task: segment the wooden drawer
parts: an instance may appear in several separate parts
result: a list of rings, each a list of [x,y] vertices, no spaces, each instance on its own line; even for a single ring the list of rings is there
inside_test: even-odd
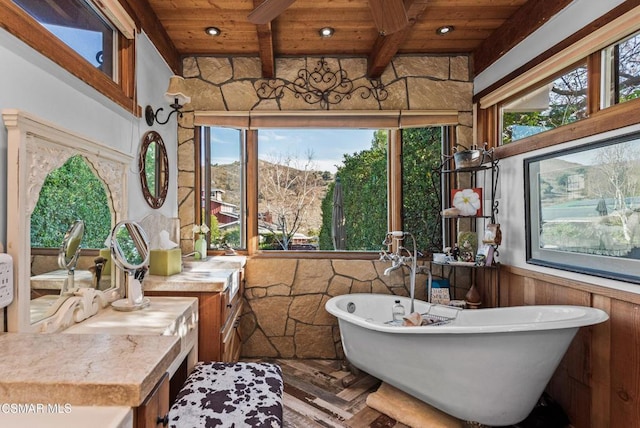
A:
[[[242,300],[239,298],[239,303],[234,307],[234,311],[227,321],[221,332],[221,361],[226,362],[237,362],[240,356],[242,340],[239,331],[240,316],[242,312]]]
[[[233,276],[232,282],[221,295],[221,325],[226,325],[229,319],[236,311],[239,304],[242,300],[243,288],[240,275],[239,273]]]

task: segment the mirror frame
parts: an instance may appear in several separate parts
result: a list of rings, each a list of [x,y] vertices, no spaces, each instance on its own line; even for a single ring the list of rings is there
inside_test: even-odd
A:
[[[148,265],[150,255],[149,240],[147,234],[140,224],[133,221],[121,221],[113,229],[110,238],[110,246],[113,263],[119,268],[129,273]],[[130,237],[143,260],[138,264],[134,264],[125,258],[124,252],[118,240],[118,236],[119,230],[123,227],[127,229]]]
[[[168,156],[166,148],[162,138],[158,132],[154,131],[148,131],[144,136],[142,140],[139,156],[139,173],[143,194],[146,201],[152,208],[156,209],[161,207],[165,202],[168,190],[169,182],[169,167]],[[147,166],[145,161],[147,153],[154,142],[156,149],[155,168],[152,172],[155,176],[155,189],[150,189],[149,183],[147,176],[151,172],[147,170]]]
[[[128,169],[131,164],[133,157],[19,110],[6,108],[1,112],[7,132],[7,182],[21,184],[7,187],[7,223],[12,225],[7,231],[7,251],[14,259],[14,301],[7,307],[7,326],[9,332],[52,332],[61,330],[74,323],[84,320],[112,301],[120,298],[122,284],[116,278],[116,287],[103,291],[92,289],[83,290],[66,300],[58,312],[52,316],[32,324],[30,320],[30,287],[31,265],[30,220],[45,179],[50,172],[58,168],[74,155],[82,155],[105,186],[111,207],[113,225],[125,217],[128,211],[127,202]]]

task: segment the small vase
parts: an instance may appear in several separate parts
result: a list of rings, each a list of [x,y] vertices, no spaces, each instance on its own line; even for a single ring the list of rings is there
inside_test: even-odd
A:
[[[194,248],[195,252],[194,257],[196,259],[205,259],[207,256],[207,243],[205,238],[205,234],[199,234],[199,238],[195,241]]]

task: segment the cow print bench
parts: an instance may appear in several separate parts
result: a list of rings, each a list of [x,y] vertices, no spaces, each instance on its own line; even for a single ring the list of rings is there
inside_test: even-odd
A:
[[[235,363],[199,362],[185,382],[169,412],[169,426],[176,428],[196,428],[200,427],[241,428],[245,427],[278,428],[283,426],[283,409],[282,405],[283,389],[282,373],[279,366],[271,363],[259,363],[241,362]]]

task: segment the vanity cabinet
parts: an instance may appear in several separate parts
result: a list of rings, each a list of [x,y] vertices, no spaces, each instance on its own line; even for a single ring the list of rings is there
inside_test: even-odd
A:
[[[169,377],[166,372],[153,390],[140,406],[136,410],[134,428],[147,428],[164,427],[168,426],[168,415],[170,406],[169,389]]]
[[[187,272],[169,277],[163,282],[159,277],[148,277],[145,281],[149,281],[149,287],[145,286],[145,296],[175,296],[194,297],[198,299],[199,316],[198,325],[198,361],[208,361],[237,362],[240,356],[242,343],[238,328],[243,305],[244,282],[241,269],[226,279],[228,283],[223,286],[216,280],[207,277],[190,279]]]

